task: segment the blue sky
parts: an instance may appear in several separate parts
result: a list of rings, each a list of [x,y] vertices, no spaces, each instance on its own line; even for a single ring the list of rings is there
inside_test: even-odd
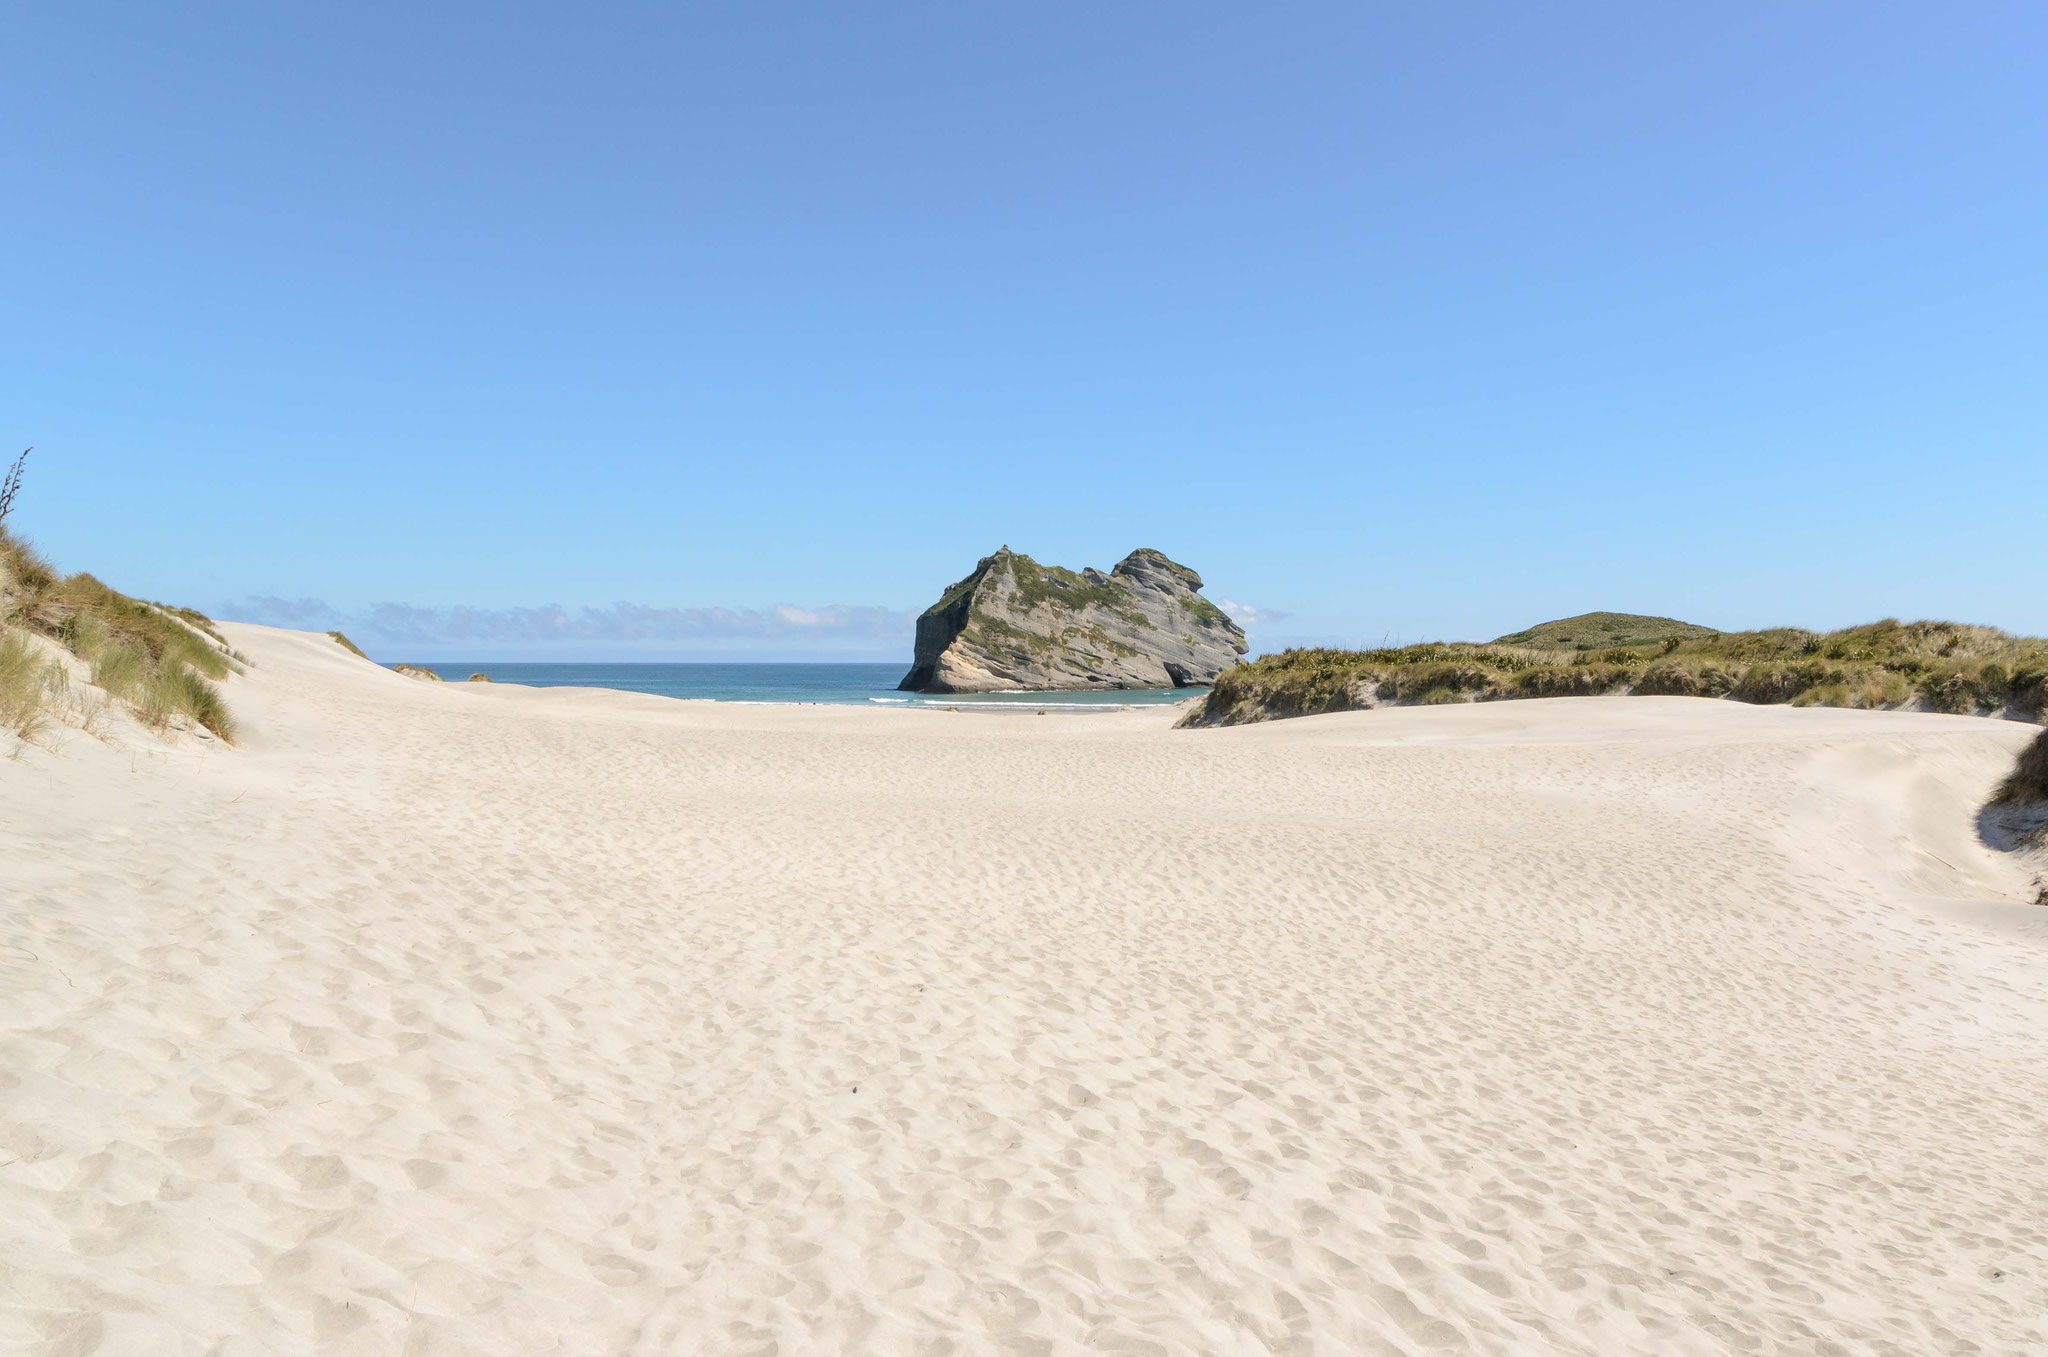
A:
[[[16,522],[60,562],[135,592],[253,618],[369,625],[385,658],[907,656],[907,618],[999,544],[1076,567],[1154,545],[1200,569],[1213,596],[1253,610],[1255,643],[1480,637],[1596,607],[1672,614],[1725,628],[1935,615],[2047,633],[2048,413],[2048,12],[2035,5],[1195,5],[14,6],[0,22],[11,106],[0,148],[0,438],[37,447]]]

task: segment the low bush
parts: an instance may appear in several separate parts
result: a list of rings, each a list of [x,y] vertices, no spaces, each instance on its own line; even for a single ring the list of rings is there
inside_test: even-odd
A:
[[[1723,697],[1731,693],[1742,678],[1741,671],[1710,661],[1664,659],[1653,662],[1637,675],[1633,688],[1636,693],[1644,695]]]
[[[1671,620],[1597,614],[1482,644],[1438,643],[1374,650],[1303,649],[1268,655],[1222,672],[1204,703],[1183,724],[1214,725],[1336,711],[1381,701],[1410,703],[1632,693],[1642,695],[1732,697],[1745,702],[1878,708],[1915,703],[1942,713],[2039,716],[2048,710],[2048,640],[2012,636],[1991,628],[1934,621],[1903,623],[1893,619],[1824,634],[1786,627],[1740,633],[1716,633],[1692,626],[1683,634],[1652,635]],[[1514,642],[1582,632],[1595,643],[1576,648]],[[1645,639],[1616,645],[1614,635],[1631,630]]]
[[[1529,669],[1517,674],[1509,690],[1513,697],[1530,698],[1604,695],[1626,687],[1632,674],[1630,669],[1613,663],[1597,662],[1592,664],[1569,666],[1547,666]]]

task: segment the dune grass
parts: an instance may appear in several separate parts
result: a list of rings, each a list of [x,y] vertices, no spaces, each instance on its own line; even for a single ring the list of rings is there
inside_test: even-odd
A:
[[[234,720],[215,682],[237,672],[240,661],[204,613],[136,600],[84,572],[63,577],[25,542],[0,527],[0,623],[49,638],[86,664],[93,685],[131,708],[146,725],[165,733],[181,721],[193,722],[230,744],[237,738]],[[60,706],[53,683],[40,679],[39,710],[47,713]],[[12,695],[27,692],[21,681],[0,677]],[[0,696],[0,705],[15,699]]]
[[[45,686],[40,657],[27,637],[9,628],[0,634],[0,727],[24,741],[32,739],[45,722]]]
[[[1551,646],[1508,643],[1439,643],[1366,651],[1299,649],[1262,657],[1223,672],[1186,725],[1225,725],[1381,705],[1626,693],[1730,698],[1751,703],[1880,708],[1910,706],[1956,714],[2000,714],[2038,718],[2048,707],[2048,639],[2015,637],[1992,628],[1934,621],[1906,623],[1891,619],[1824,634],[1795,629],[1650,637],[1620,645]],[[1515,635],[1614,634],[1639,623],[1670,620],[1620,617],[1618,626],[1568,629],[1550,623]]]
[[[330,630],[326,634],[347,650],[357,656],[366,660],[370,658],[351,640],[339,630]]]

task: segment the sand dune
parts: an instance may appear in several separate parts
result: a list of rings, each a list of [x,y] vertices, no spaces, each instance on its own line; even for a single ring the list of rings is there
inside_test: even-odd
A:
[[[0,1345],[44,1353],[1777,1353],[2038,1353],[2048,1348],[2048,910],[2033,909],[2029,867],[1976,841],[1973,811],[2032,732],[1996,721],[1641,698],[1376,711],[1225,730],[1173,733],[1169,711],[1055,717],[720,706],[596,692],[412,683],[356,661],[322,636],[231,627],[255,667],[232,687],[247,746],[72,743],[0,765]]]

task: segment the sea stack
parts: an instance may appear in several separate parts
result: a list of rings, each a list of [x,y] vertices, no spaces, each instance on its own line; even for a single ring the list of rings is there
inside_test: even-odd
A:
[[[957,692],[1159,688],[1209,684],[1248,650],[1243,630],[1200,593],[1203,582],[1195,571],[1150,548],[1135,550],[1108,573],[1045,566],[1004,546],[950,588],[918,619],[913,667],[898,686],[902,691]]]

